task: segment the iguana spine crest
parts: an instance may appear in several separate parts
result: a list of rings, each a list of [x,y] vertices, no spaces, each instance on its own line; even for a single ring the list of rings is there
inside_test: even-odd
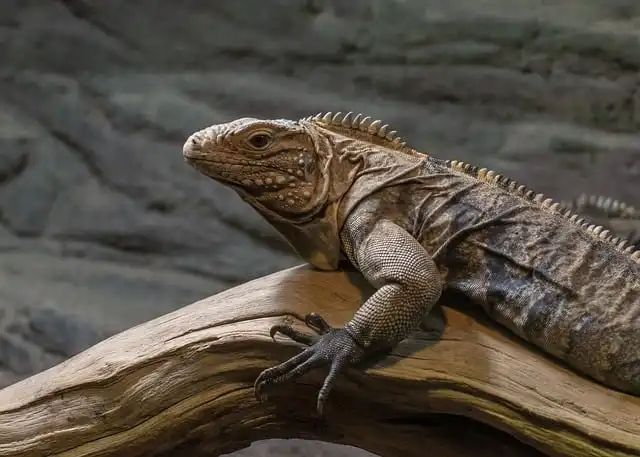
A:
[[[343,115],[342,112],[327,112],[325,113],[320,113],[301,119],[303,121],[312,122],[339,133],[357,132],[368,135],[371,139],[382,140],[387,147],[397,151],[411,153],[418,153],[412,148],[408,147],[406,141],[397,135],[397,131],[391,129],[389,125],[384,123],[379,119],[371,122],[371,117],[365,116],[361,113],[354,115],[352,111]],[[336,126],[340,129],[336,131]]]
[[[632,206],[611,197],[600,195],[590,195],[582,193],[574,202],[579,206],[588,205],[606,212],[610,216],[625,219],[635,219],[640,217],[640,210]]]
[[[613,236],[609,230],[602,226],[589,223],[578,214],[566,209],[561,203],[529,189],[510,178],[506,177],[486,168],[480,168],[464,162],[455,160],[445,160],[444,163],[453,170],[459,171],[483,181],[494,186],[500,187],[532,203],[542,209],[560,215],[584,230],[594,237],[613,246],[617,250],[625,254],[629,254],[634,261],[640,264],[640,250],[633,245],[629,245],[628,240]],[[406,153],[427,155],[408,146],[405,140],[398,136],[396,131],[379,119],[370,122],[372,118],[360,113],[354,116],[352,111],[343,115],[342,112],[321,112],[314,115],[306,117],[300,121],[312,122],[322,127],[340,134],[356,133],[368,137],[370,142],[383,145],[393,150]],[[607,205],[620,211],[632,212],[636,209],[619,202],[601,202],[595,197],[596,204]],[[360,136],[354,137],[363,140]]]
[[[611,235],[611,231],[600,225],[591,224],[578,214],[566,209],[561,203],[557,202],[541,193],[537,193],[512,179],[501,175],[491,170],[484,168],[480,168],[460,161],[452,160],[448,160],[444,162],[453,169],[461,171],[494,186],[500,187],[536,205],[540,208],[547,211],[553,212],[563,217],[583,229],[588,233],[602,241],[611,244],[616,250],[630,255],[633,260],[640,263],[640,251],[633,245],[629,245],[627,240]]]

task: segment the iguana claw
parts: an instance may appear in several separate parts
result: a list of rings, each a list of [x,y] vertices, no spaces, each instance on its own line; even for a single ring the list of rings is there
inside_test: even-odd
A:
[[[329,372],[318,394],[317,401],[317,410],[319,415],[323,414],[324,405],[333,386],[336,376],[348,365],[359,362],[364,355],[364,351],[344,328],[333,328],[319,315],[312,313],[305,316],[305,324],[319,335],[308,335],[299,331],[288,325],[276,325],[271,328],[270,333],[273,339],[276,333],[282,333],[297,342],[309,347],[299,354],[280,364],[265,370],[259,375],[254,384],[255,397],[261,402],[262,389],[266,386],[298,378],[312,369],[325,364],[330,364]]]

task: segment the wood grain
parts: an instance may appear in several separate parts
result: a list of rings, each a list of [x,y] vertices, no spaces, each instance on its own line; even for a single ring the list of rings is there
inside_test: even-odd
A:
[[[243,284],[111,337],[56,366],[0,391],[0,456],[170,456],[178,452],[198,456],[220,455],[246,446],[252,441],[271,438],[298,437],[355,445],[383,456],[414,456],[433,455],[454,457],[483,455],[510,456],[640,456],[640,399],[605,388],[576,374],[494,326],[483,315],[463,309],[441,308],[447,324],[441,339],[434,344],[432,333],[421,331],[401,344],[393,353],[365,371],[351,370],[341,378],[331,395],[324,420],[315,416],[315,397],[325,370],[317,370],[297,382],[271,388],[262,404],[253,397],[253,381],[260,371],[300,351],[296,345],[271,342],[267,332],[274,323],[291,322],[299,326],[304,315],[315,310],[336,326],[348,321],[361,299],[371,292],[359,275],[349,271],[319,272],[303,265]]]

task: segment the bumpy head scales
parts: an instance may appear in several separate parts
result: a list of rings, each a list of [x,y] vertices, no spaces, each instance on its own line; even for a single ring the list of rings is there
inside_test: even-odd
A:
[[[281,119],[269,120],[242,118],[226,123],[213,125],[191,135],[184,144],[183,153],[185,160],[202,173],[232,188],[246,201],[256,208],[289,242],[302,258],[322,269],[337,268],[340,250],[338,212],[337,208],[341,198],[349,187],[363,161],[342,160],[341,156],[349,144],[358,144],[357,150],[363,153],[377,146],[390,151],[413,157],[419,154],[408,146],[388,125],[361,114],[328,112],[306,117],[297,121]]]
[[[297,122],[286,120],[262,120],[251,118],[243,118],[226,123],[213,125],[191,135],[184,144],[183,153],[185,160],[202,173],[231,187],[250,203],[282,215],[303,214],[313,210],[318,204],[324,178],[319,168],[320,161],[312,139],[307,130]]]
[[[232,188],[246,201],[259,211],[289,242],[302,258],[321,269],[332,269],[337,267],[340,251],[337,209],[341,196],[346,192],[354,175],[349,169],[359,165],[335,159],[341,154],[340,147],[335,144],[336,134],[401,151],[409,151],[403,141],[379,121],[370,122],[368,117],[326,113],[294,121],[285,119],[267,120],[244,118],[208,127],[191,135],[183,145],[183,155],[186,161],[202,173]]]
[[[328,137],[337,135],[406,154],[423,156],[408,146],[388,125],[361,114],[326,112],[303,118],[298,121],[281,119],[267,120],[244,118],[221,124],[213,125],[191,135],[184,144],[183,153],[185,160],[201,172],[235,189],[245,200],[297,222],[315,215],[327,201],[335,201],[340,197],[336,186],[330,186],[331,179],[342,174],[332,172],[329,167],[333,157],[342,153]]]

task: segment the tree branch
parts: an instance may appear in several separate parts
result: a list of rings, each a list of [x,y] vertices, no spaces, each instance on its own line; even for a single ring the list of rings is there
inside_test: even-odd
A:
[[[259,372],[300,351],[294,344],[274,344],[267,335],[271,325],[291,320],[300,327],[304,314],[315,310],[336,326],[345,324],[362,299],[372,292],[358,274],[347,272],[320,272],[307,267],[297,267],[249,282],[113,336],[61,364],[0,391],[0,456],[170,456],[181,450],[193,456],[218,455],[244,447],[253,441],[270,438],[296,437],[351,444],[385,456],[422,456],[428,448],[429,454],[454,457],[483,455],[512,456],[640,456],[640,399],[611,390],[573,373],[490,323],[483,314],[443,307],[448,326],[441,340],[434,345],[428,332],[418,332],[379,364],[365,371],[351,370],[341,377],[329,400],[323,421],[315,416],[315,397],[325,372],[319,369],[296,382],[269,389],[269,398],[261,404],[253,398],[252,383]]]

